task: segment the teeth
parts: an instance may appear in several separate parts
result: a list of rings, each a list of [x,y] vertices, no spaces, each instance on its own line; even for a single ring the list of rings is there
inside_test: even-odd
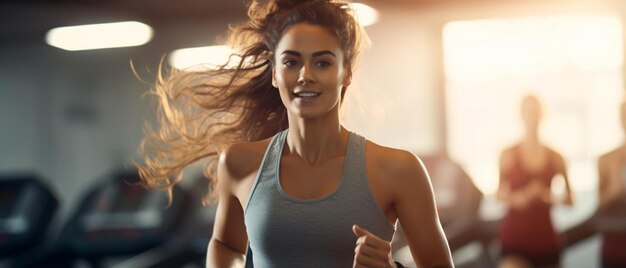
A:
[[[320,95],[320,93],[310,92],[302,92],[294,94],[299,97],[316,97]]]

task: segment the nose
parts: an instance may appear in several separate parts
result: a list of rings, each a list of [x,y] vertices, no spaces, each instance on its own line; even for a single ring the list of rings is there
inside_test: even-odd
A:
[[[298,79],[298,83],[303,85],[306,84],[314,83],[315,82],[315,78],[313,73],[312,71],[312,67],[306,64],[302,66]]]

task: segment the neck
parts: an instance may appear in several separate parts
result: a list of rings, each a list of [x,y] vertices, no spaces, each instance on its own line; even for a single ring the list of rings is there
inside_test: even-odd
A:
[[[346,150],[348,138],[348,131],[340,125],[338,113],[329,112],[324,116],[319,118],[307,119],[300,118],[296,116],[289,116],[289,132],[288,132],[286,148],[288,154],[294,154],[301,158],[306,163],[310,165],[315,165],[336,157],[344,155]]]
[[[541,144],[540,143],[539,137],[537,132],[533,132],[529,131],[530,132],[527,132],[522,141],[522,144],[527,147],[535,147]]]

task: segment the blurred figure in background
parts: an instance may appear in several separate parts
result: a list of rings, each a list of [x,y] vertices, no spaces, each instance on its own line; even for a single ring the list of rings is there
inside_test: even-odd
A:
[[[500,267],[560,267],[561,243],[554,229],[550,214],[551,205],[561,202],[567,205],[572,205],[573,201],[564,159],[560,154],[543,144],[539,139],[538,131],[540,122],[542,118],[542,109],[539,99],[534,96],[525,96],[522,102],[521,114],[525,129],[525,135],[519,143],[503,151],[500,157],[500,179],[497,198],[508,205],[508,210],[502,221],[499,232],[499,237],[501,244],[501,252]],[[558,174],[562,174],[565,184],[565,200],[557,200],[553,195],[551,189],[552,178]]]
[[[599,205],[595,220],[597,229],[603,233],[601,250],[602,262],[602,267],[610,268],[615,267],[626,267],[626,143],[617,148],[601,156],[598,163],[599,175]],[[621,104],[621,118],[622,126],[626,132],[626,101]]]

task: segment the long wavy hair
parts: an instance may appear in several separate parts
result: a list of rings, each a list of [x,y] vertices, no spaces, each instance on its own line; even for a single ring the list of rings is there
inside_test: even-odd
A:
[[[190,71],[170,69],[168,75],[159,69],[156,85],[149,93],[157,98],[156,126],[145,123],[145,135],[139,147],[141,162],[134,162],[146,187],[166,190],[171,201],[171,188],[182,180],[184,168],[191,164],[207,158],[204,176],[215,181],[215,170],[218,154],[233,143],[256,141],[268,138],[288,127],[287,113],[278,92],[272,85],[272,71],[274,64],[274,52],[284,32],[290,25],[306,22],[326,28],[338,39],[345,56],[345,67],[353,68],[360,52],[362,30],[356,21],[348,4],[329,0],[277,0],[264,3],[254,0],[248,6],[249,20],[243,24],[230,26],[229,44],[236,52],[231,55],[229,61],[215,69],[200,71]],[[211,189],[205,201],[215,197]],[[342,101],[346,90],[345,86],[342,90]]]

